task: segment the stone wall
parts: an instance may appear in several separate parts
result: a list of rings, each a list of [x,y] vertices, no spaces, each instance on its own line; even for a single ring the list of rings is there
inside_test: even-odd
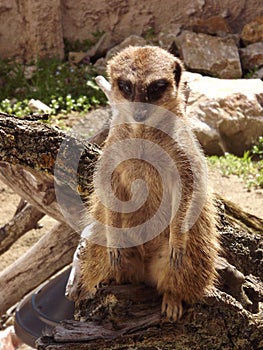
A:
[[[145,1],[127,0],[103,0],[97,1],[81,0],[77,1],[73,0],[0,0],[0,57],[15,57],[28,61],[37,57],[52,56],[63,57],[63,39],[66,38],[70,41],[83,40],[92,37],[92,33],[99,31],[111,32],[112,46],[131,34],[141,35],[151,28],[156,32],[171,32],[179,24],[183,24],[186,28],[196,24],[199,19],[204,19],[214,16],[222,16],[229,26],[230,33],[239,33],[244,25],[257,16],[263,15],[263,0],[223,0],[219,1],[209,0],[161,0],[149,0]]]

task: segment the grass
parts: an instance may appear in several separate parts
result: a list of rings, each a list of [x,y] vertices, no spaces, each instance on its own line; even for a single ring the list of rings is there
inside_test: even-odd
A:
[[[257,188],[263,188],[263,137],[260,137],[258,143],[253,147],[251,151],[245,151],[243,157],[238,157],[232,154],[228,154],[228,153],[223,156],[211,156],[207,158],[209,166],[215,167],[220,170],[223,176],[236,175],[242,178],[246,185],[249,191],[252,187]]]

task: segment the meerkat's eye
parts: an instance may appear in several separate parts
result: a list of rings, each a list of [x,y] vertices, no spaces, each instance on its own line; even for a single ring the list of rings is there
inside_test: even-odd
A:
[[[147,90],[148,92],[148,96],[150,101],[154,101],[157,100],[162,97],[162,95],[169,85],[169,83],[168,81],[164,79],[160,79],[153,82],[149,85]]]
[[[120,90],[126,98],[127,97],[131,97],[133,93],[133,87],[131,82],[127,80],[118,80],[118,86]]]

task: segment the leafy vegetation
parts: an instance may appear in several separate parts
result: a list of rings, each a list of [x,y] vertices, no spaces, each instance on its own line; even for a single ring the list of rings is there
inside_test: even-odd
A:
[[[261,160],[263,160],[263,136],[260,136],[257,144],[252,147],[251,153],[254,159],[255,158]]]
[[[248,189],[251,189],[251,187],[263,188],[263,137],[260,137],[258,143],[249,151],[244,152],[243,157],[238,157],[232,154],[228,154],[228,153],[223,156],[212,156],[208,157],[208,162],[210,165],[218,168],[224,176],[235,175],[239,176],[243,179],[246,184]]]
[[[84,52],[88,50],[102,37],[105,32],[99,30],[93,33],[92,32],[93,39],[78,40],[74,41],[69,41],[68,39],[64,38],[64,47],[65,55],[67,56],[70,51],[76,52],[83,51],[85,51]]]
[[[96,84],[94,78],[97,74],[93,67],[88,64],[70,65],[70,62],[62,62],[55,59],[50,59],[46,60],[41,60],[32,65],[25,66],[16,62],[6,61],[0,61],[0,111],[21,116],[29,113],[28,102],[31,98],[40,100],[47,105],[52,108],[52,114],[64,113],[72,111],[86,112],[93,106],[106,103],[106,98],[103,93]]]

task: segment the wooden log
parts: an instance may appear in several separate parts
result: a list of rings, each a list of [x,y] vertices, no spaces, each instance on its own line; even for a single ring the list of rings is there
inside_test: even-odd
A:
[[[90,175],[94,166],[94,162],[97,158],[100,151],[98,147],[88,142],[87,139],[80,138],[48,125],[36,120],[17,118],[0,112],[0,160],[12,164],[19,165],[23,168],[31,172],[35,176],[40,173],[54,175],[56,161],[58,164],[57,170],[60,180],[69,186],[75,191],[85,191],[89,186]],[[74,159],[79,160],[78,169],[72,168],[72,163],[75,167]],[[79,189],[76,186],[75,178],[77,175],[77,185]],[[56,157],[60,153],[60,157]]]
[[[255,216],[245,212],[235,204],[221,197],[217,196],[219,198],[218,207],[219,219],[218,228],[221,235],[222,249],[222,255],[226,258],[229,263],[233,265],[239,270],[246,275],[252,274],[259,277],[263,282],[263,220]]]
[[[29,292],[71,262],[75,250],[79,239],[79,235],[73,231],[70,227],[64,224],[56,224],[50,232],[45,235],[24,255],[17,260],[10,266],[0,272],[0,315],[2,314]]]
[[[31,229],[36,228],[38,221],[45,215],[30,204],[26,204],[22,209],[18,211],[16,215],[6,224],[0,228],[0,254],[1,254],[8,250],[13,243],[19,238]]]

